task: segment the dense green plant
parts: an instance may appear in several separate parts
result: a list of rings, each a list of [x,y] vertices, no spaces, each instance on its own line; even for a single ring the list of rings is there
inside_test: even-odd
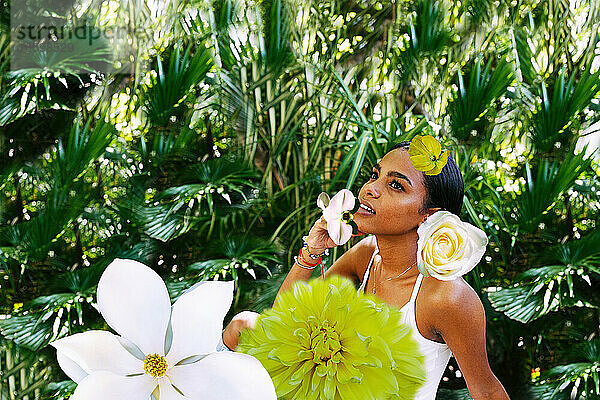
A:
[[[0,356],[21,360],[0,378],[0,398],[64,398],[74,386],[62,375],[47,344],[58,337],[93,328],[106,329],[95,308],[95,287],[102,270],[116,257],[139,259],[163,276],[173,299],[202,279],[232,279],[237,283],[233,311],[269,308],[303,236],[317,217],[316,195],[346,187],[357,193],[373,166],[393,144],[421,133],[436,133],[453,152],[465,177],[466,198],[462,216],[487,232],[491,242],[484,261],[466,278],[482,297],[488,317],[488,349],[493,368],[513,398],[593,398],[599,395],[597,342],[600,332],[598,286],[600,274],[598,155],[592,156],[596,125],[600,119],[597,20],[600,10],[595,2],[495,1],[358,1],[226,0],[202,4],[190,1],[167,2],[156,10],[129,0],[110,10],[116,20],[126,17],[134,25],[161,32],[150,41],[138,43],[132,67],[105,74],[88,74],[89,66],[102,52],[81,59],[23,70],[9,70],[8,7],[0,8],[0,259]],[[468,398],[455,364],[440,388],[439,398]],[[93,0],[80,14],[93,16],[109,3]],[[57,17],[68,21],[74,1],[65,3]],[[330,255],[326,267],[349,247],[350,243]]]

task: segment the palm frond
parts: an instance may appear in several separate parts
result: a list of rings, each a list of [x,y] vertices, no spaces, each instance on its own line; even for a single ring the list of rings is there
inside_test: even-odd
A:
[[[48,316],[42,315],[42,318],[36,315],[26,315],[14,316],[0,321],[0,332],[5,338],[15,342],[18,345],[31,350],[36,350],[48,344],[52,339],[52,321],[47,320],[52,316],[52,312]]]
[[[87,202],[85,198],[71,199],[68,204],[64,200],[56,200],[56,196],[49,199],[44,209],[30,220],[0,228],[0,245],[5,253],[25,263],[28,261],[43,259],[51,248],[55,245],[57,239],[69,225],[83,210]]]
[[[198,155],[194,141],[197,141],[198,135],[193,129],[183,128],[175,135],[171,133],[156,132],[147,139],[144,137],[140,137],[140,148],[141,162],[145,165],[159,169],[163,167],[166,162],[178,160],[196,160]],[[113,160],[121,162],[122,154],[112,153]]]
[[[194,263],[189,266],[187,270],[199,272],[201,276],[212,277],[217,274],[221,274],[224,277],[230,274],[237,282],[239,271],[245,271],[255,279],[257,274],[254,268],[259,267],[263,269],[270,275],[272,264],[280,262],[275,255],[278,251],[278,247],[269,241],[257,237],[253,237],[237,234],[239,235],[231,235],[225,238],[209,250],[208,256],[212,257],[211,259]]]
[[[61,140],[57,143],[57,148],[52,165],[54,167],[55,181],[56,186],[63,189],[69,187],[72,181],[78,178],[89,166],[91,162],[97,159],[103,154],[115,135],[115,130],[113,125],[104,121],[103,115],[92,127],[93,118],[89,118],[82,127],[77,120],[74,124],[71,130],[66,143]]]
[[[560,244],[536,256],[537,259],[564,263],[532,268],[519,275],[515,284],[509,288],[504,288],[488,293],[488,297],[494,308],[511,318],[521,322],[529,322],[549,313],[569,306],[584,307],[600,307],[596,300],[589,296],[588,288],[592,286],[592,279],[591,275],[600,276],[600,234],[594,232],[581,239]]]
[[[265,13],[268,17],[265,21],[265,36],[267,48],[266,49],[266,66],[268,70],[278,70],[287,66],[294,58],[291,47],[291,30],[293,18],[291,7],[286,0],[271,0],[260,3],[264,9]]]
[[[587,302],[584,297],[585,291],[576,291],[577,285],[586,285],[583,276],[587,275],[583,270],[579,271],[560,265],[552,265],[528,270],[527,274],[535,277],[532,281],[516,283],[512,288],[500,288],[493,292],[488,292],[488,298],[495,309],[502,312],[508,317],[524,323],[529,322],[549,313],[567,307],[591,307],[600,306]],[[580,276],[573,276],[577,271]]]
[[[537,165],[537,171],[535,178],[528,163],[525,169],[525,183],[522,194],[516,199],[516,208],[519,215],[519,225],[527,231],[535,230],[537,225],[544,215],[559,197],[574,185],[575,181],[583,172],[589,168],[591,161],[583,152],[576,155],[571,154],[559,162],[555,161],[551,162],[546,159],[541,162]]]
[[[542,375],[539,387],[534,387],[533,391],[540,395],[540,399],[591,399],[600,397],[600,373],[598,366],[600,363],[600,339],[597,338],[577,345],[572,350],[570,356],[575,359],[579,358],[580,362],[576,362],[564,365],[560,365],[550,369]]]
[[[117,205],[120,214],[130,220],[131,228],[137,228],[150,237],[165,242],[174,239],[187,233],[192,229],[194,223],[198,223],[202,219],[194,217],[191,213],[191,209],[173,209],[171,205],[167,204],[152,206],[144,206],[132,201],[123,201]]]
[[[46,345],[53,340],[79,326],[84,327],[84,304],[93,303],[92,293],[106,264],[94,267],[64,274],[54,284],[55,288],[65,287],[70,292],[61,292],[35,298],[24,306],[24,311],[0,321],[0,331],[7,338],[22,346],[32,350],[37,350]]]
[[[596,95],[600,89],[600,70],[592,73],[589,66],[578,78],[578,71],[574,71],[568,78],[564,70],[559,73],[555,80],[551,97],[548,94],[548,88],[546,83],[541,84],[540,92],[541,102],[531,118],[531,138],[536,149],[541,152],[548,152],[552,150],[557,142],[568,148],[573,142],[576,129],[568,129],[571,125]]]
[[[487,139],[486,124],[486,114],[495,100],[505,93],[513,78],[512,66],[504,58],[500,58],[492,70],[492,59],[488,60],[484,68],[482,58],[477,58],[472,65],[467,84],[465,85],[462,73],[458,72],[458,90],[448,109],[450,116],[450,125],[453,136],[463,141],[468,140],[474,131],[480,141]]]
[[[153,125],[161,127],[165,126],[170,122],[172,117],[181,118],[183,110],[182,103],[194,87],[203,81],[213,64],[209,49],[202,43],[195,47],[192,54],[192,46],[188,46],[181,55],[180,46],[176,45],[171,51],[168,57],[166,70],[160,57],[156,61],[156,69],[157,75],[152,80],[152,84],[144,91],[143,96],[148,118]]]

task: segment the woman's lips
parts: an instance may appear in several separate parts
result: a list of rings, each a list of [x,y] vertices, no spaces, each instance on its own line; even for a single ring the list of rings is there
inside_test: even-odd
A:
[[[356,213],[356,214],[372,216],[372,215],[376,215],[372,213],[361,207],[359,207],[357,212]]]

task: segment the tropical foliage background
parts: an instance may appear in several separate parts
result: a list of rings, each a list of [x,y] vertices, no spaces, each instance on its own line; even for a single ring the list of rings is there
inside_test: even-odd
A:
[[[74,27],[83,20],[102,26],[121,25],[151,32],[144,40],[135,41],[134,55],[109,73],[93,72],[113,43],[81,49],[80,57],[63,57],[60,52],[40,54],[31,68],[10,69],[10,0],[1,1],[0,16],[0,399],[65,399],[74,386],[61,372],[49,343],[59,337],[94,328],[107,329],[95,308],[95,287],[101,272],[115,257],[134,258],[151,266],[167,280],[172,298],[202,279],[234,279],[237,285],[231,314],[246,309],[260,311],[270,306],[303,236],[317,218],[316,195],[348,188],[357,193],[375,162],[395,143],[418,134],[435,134],[452,149],[465,177],[466,197],[462,217],[488,232],[491,241],[483,262],[466,277],[486,305],[489,356],[493,369],[514,399],[591,399],[600,397],[600,235],[598,231],[600,186],[598,156],[599,128],[600,6],[596,0],[463,0],[459,2],[424,0],[270,0],[168,1],[67,0],[53,3],[52,19]],[[439,398],[469,398],[457,364],[452,361],[441,384]],[[353,242],[331,253],[326,266],[350,246]]]

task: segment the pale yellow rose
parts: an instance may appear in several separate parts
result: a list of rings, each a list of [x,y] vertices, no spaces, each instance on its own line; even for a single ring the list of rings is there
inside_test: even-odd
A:
[[[461,221],[459,217],[447,211],[438,211],[430,216],[417,230],[419,237],[417,255],[417,264],[420,271],[424,276],[431,276],[439,280],[453,280],[471,271],[479,262],[484,255],[488,241],[486,234],[478,228],[468,223]]]

